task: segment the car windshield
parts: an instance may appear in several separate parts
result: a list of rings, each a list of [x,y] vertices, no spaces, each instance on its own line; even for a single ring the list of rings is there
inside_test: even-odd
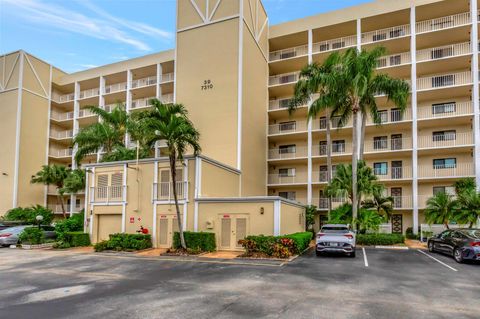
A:
[[[476,239],[480,239],[480,230],[476,229],[471,229],[473,230],[464,230],[461,232],[467,235],[467,236],[472,237]]]
[[[323,227],[321,230],[321,232],[326,233],[347,233],[349,232],[348,228],[340,226],[329,226],[327,227]]]

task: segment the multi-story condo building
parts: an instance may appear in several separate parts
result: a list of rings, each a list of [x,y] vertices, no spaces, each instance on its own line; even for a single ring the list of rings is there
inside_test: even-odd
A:
[[[412,87],[407,111],[401,114],[385,96],[376,96],[383,124],[379,127],[368,118],[364,143],[366,161],[395,200],[391,232],[403,232],[410,226],[416,232],[422,221],[427,199],[437,192],[451,192],[453,181],[463,177],[474,177],[480,183],[479,72],[478,0],[384,0],[270,26],[262,3],[257,0],[178,0],[177,5],[176,49],[71,74],[67,74],[23,51],[6,54],[0,57],[0,138],[3,146],[0,158],[0,213],[16,206],[44,203],[58,213],[54,190],[30,184],[30,178],[44,164],[59,163],[74,167],[87,164],[90,170],[87,194],[68,195],[69,209],[72,213],[86,207],[91,216],[90,229],[95,236],[117,229],[134,232],[131,214],[145,209],[147,215],[132,218],[134,225],[140,219],[146,219],[158,238],[163,237],[156,229],[163,223],[156,214],[161,205],[169,203],[168,190],[159,191],[170,178],[162,173],[161,143],[154,159],[141,162],[140,167],[155,173],[145,175],[146,184],[139,196],[132,196],[132,190],[139,191],[131,170],[133,163],[96,164],[103,154],[90,154],[83,163],[75,163],[71,141],[79,129],[99,120],[84,108],[88,105],[97,105],[108,110],[118,102],[125,103],[128,113],[148,108],[150,98],[155,97],[163,101],[184,103],[202,136],[203,158],[186,160],[191,164],[183,167],[185,196],[183,205],[186,230],[216,229],[224,223],[223,219],[202,219],[202,205],[221,205],[208,209],[222,214],[247,202],[263,212],[269,210],[262,204],[271,200],[275,218],[267,220],[275,230],[251,230],[258,221],[252,214],[241,232],[284,233],[280,210],[283,205],[296,207],[293,202],[316,205],[321,213],[316,227],[325,219],[328,205],[324,192],[326,184],[326,149],[330,146],[334,165],[351,162],[351,122],[341,126],[332,118],[332,144],[326,145],[326,124],[324,115],[308,122],[306,116],[308,105],[302,106],[291,116],[287,110],[301,68],[311,62],[322,63],[330,53],[350,48],[367,49],[382,45],[389,53],[378,61],[377,71],[407,80]],[[121,206],[121,216],[114,222],[111,216],[95,217],[99,210],[109,211],[112,202]],[[115,200],[98,200],[98,187],[108,187],[116,196]],[[227,185],[218,180],[227,173],[235,173],[234,181]],[[95,229],[103,217],[103,224],[117,225],[107,231]],[[214,182],[200,191],[202,182],[213,178]],[[345,199],[333,199],[334,206],[341,204]]]

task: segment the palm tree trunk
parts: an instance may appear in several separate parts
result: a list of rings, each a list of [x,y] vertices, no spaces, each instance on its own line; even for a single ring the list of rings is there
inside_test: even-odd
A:
[[[332,178],[332,170],[331,149],[331,135],[330,118],[330,114],[328,109],[327,108],[326,115],[326,128],[327,150],[327,182],[329,186]],[[330,214],[332,207],[332,198],[330,194],[328,196],[328,208],[327,206],[328,212],[328,219],[330,219]]]
[[[63,194],[59,194],[58,196],[62,210],[63,216],[65,220],[66,218],[66,213],[64,203]]]
[[[358,216],[358,193],[357,195],[358,187],[357,181],[358,177],[357,175],[358,167],[358,152],[359,140],[358,128],[360,117],[360,113],[358,107],[358,102],[356,102],[354,107],[352,137],[353,148],[352,151],[352,216],[354,221]],[[355,230],[356,228],[356,223],[352,223]]]
[[[170,159],[170,167],[172,179],[172,186],[177,217],[178,226],[179,230],[179,234],[182,248],[186,250],[187,249],[184,237],[182,223],[179,206],[178,203],[178,199],[176,185],[176,156],[175,152],[170,152],[169,161]]]
[[[367,117],[366,114],[364,114],[360,112],[362,120],[361,121],[361,128],[359,142],[360,140],[359,147],[359,160],[363,160],[364,148],[365,129],[366,125],[366,121]]]

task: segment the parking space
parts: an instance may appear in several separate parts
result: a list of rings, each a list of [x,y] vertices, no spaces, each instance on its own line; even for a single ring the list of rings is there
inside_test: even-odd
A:
[[[208,262],[178,261],[161,259],[58,252],[42,252],[1,249],[0,255],[0,318],[30,318],[33,312],[40,318],[176,318],[180,317],[211,318],[291,318],[465,318],[478,318],[480,287],[480,264],[460,265],[448,257],[415,250],[358,249],[356,258],[337,256],[316,257],[312,251],[283,266],[276,264],[217,263],[213,260]]]

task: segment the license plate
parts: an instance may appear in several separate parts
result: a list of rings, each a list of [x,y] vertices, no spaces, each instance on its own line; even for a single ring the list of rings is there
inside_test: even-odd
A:
[[[333,247],[337,247],[338,245],[338,243],[330,243],[329,246]]]

